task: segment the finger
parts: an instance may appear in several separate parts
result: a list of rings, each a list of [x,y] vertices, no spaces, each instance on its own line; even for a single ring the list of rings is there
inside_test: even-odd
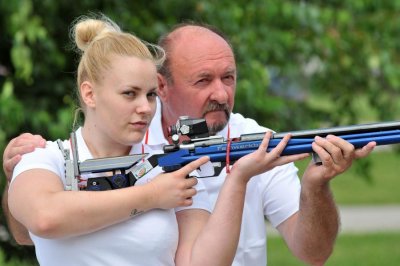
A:
[[[19,154],[20,155],[31,152],[37,147],[45,147],[46,143],[46,141],[39,135],[33,135],[29,133],[24,133],[19,136],[11,140],[7,146],[4,152],[3,156],[3,160],[7,160]]]
[[[24,144],[26,145],[10,148],[5,154],[4,152],[4,157],[5,159],[13,157],[18,155],[22,155],[21,156],[27,153],[33,152],[34,151],[36,147],[34,145],[28,144]]]
[[[356,149],[354,154],[356,159],[362,158],[367,156],[373,151],[377,144],[377,143],[373,141],[374,142],[370,142],[366,145],[360,149]]]
[[[306,158],[310,156],[310,154],[308,153],[304,153],[302,154],[290,155],[282,156],[278,158],[272,162],[269,163],[271,169],[277,166],[285,165],[286,164],[301,160]]]
[[[188,188],[190,189],[186,189],[184,193],[184,197],[187,199],[191,198],[197,194],[197,190],[194,188]]]
[[[197,169],[202,165],[209,161],[209,157],[207,156],[203,156],[196,160],[192,162],[191,162],[180,169],[178,170],[177,171],[178,174],[181,174],[185,176],[189,175],[190,173]]]
[[[42,145],[46,140],[40,135],[34,135],[30,133],[23,133],[18,136],[19,137],[14,138],[17,142],[20,141],[24,142],[28,142],[37,143]]]
[[[269,144],[269,142],[272,136],[272,132],[271,131],[267,131],[269,132],[266,132],[262,141],[259,147],[259,150],[263,151],[261,152],[266,152]]]
[[[276,160],[277,164],[276,166],[285,164],[301,160],[306,158],[310,156],[310,154],[308,153],[303,153],[301,154],[291,155],[281,156],[277,161]]]
[[[186,188],[188,188],[196,186],[198,182],[197,178],[193,176],[189,177],[191,178],[188,178],[185,185],[186,185]]]
[[[326,166],[330,167],[334,164],[333,159],[330,154],[330,153],[327,152],[324,147],[320,146],[317,141],[314,141],[312,144],[312,148],[315,153],[317,153],[320,158],[323,165]]]
[[[6,174],[7,181],[10,182],[12,177],[12,173],[17,163],[21,160],[22,156],[21,155],[17,155],[13,157],[12,158],[5,161],[4,162],[3,166],[5,174]]]
[[[343,156],[346,160],[349,159],[353,159],[354,152],[355,148],[351,143],[339,137],[333,135],[329,135],[325,138],[334,144],[341,149]]]
[[[182,206],[186,206],[184,207],[191,206],[193,203],[193,199],[192,198],[188,198],[184,200]]]
[[[270,153],[272,153],[275,157],[279,157],[287,145],[292,135],[288,134],[286,135],[285,135],[279,143]]]
[[[336,144],[332,142],[329,139],[329,141],[325,138],[324,138],[317,136],[315,138],[315,143],[323,149],[328,153],[334,163],[339,164],[340,164],[343,159],[344,155],[340,147],[335,145],[345,145],[342,143],[338,143],[341,142],[336,139]]]

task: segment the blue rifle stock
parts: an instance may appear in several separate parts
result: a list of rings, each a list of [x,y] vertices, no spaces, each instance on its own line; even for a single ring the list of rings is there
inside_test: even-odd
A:
[[[315,136],[325,137],[330,134],[338,136],[353,144],[355,148],[361,148],[371,141],[375,141],[379,145],[384,145],[400,143],[400,122],[395,121],[391,122],[386,122],[327,128],[322,129],[306,130],[289,132],[275,133],[269,143],[267,151],[272,150],[282,139],[286,134],[290,133],[292,137],[283,151],[281,155],[289,155],[313,152],[312,145]],[[192,143],[180,145],[172,152],[168,153],[169,149],[174,150],[174,148],[168,146],[164,147],[165,155],[158,158],[158,165],[162,167],[164,171],[168,172],[176,170],[189,163],[203,156],[209,156],[211,162],[218,162],[223,165],[219,168],[223,168],[226,158],[227,141],[220,138],[219,140],[211,139],[205,139],[193,140]],[[246,134],[231,142],[229,155],[232,162],[258,149],[264,136],[265,133]]]
[[[112,171],[112,176],[88,179],[88,190],[104,190],[120,188],[134,185],[136,181],[158,165],[166,172],[172,172],[203,156],[208,156],[214,167],[214,172],[212,176],[217,176],[226,165],[226,160],[228,141],[221,136],[208,136],[208,130],[204,119],[193,119],[185,117],[178,120],[176,126],[172,126],[170,130],[174,144],[164,146],[164,154],[154,154],[143,160],[147,154],[139,154],[110,158],[93,159],[80,162],[78,157],[75,136],[73,132],[71,136],[73,151],[74,160],[66,158],[66,167],[67,185],[74,184],[70,190],[77,190],[77,180],[81,173],[98,173]],[[283,151],[281,155],[290,155],[312,152],[312,144],[315,136],[325,137],[330,134],[338,136],[353,144],[355,148],[361,148],[373,140],[379,145],[386,145],[400,143],[400,121],[375,123],[317,129],[275,133],[269,143],[267,151],[273,150],[286,134],[290,133],[292,137]],[[248,154],[257,150],[266,132],[261,133],[245,134],[231,141],[230,145],[229,158],[231,163]],[[189,136],[190,140],[179,143],[179,135]],[[120,178],[125,175],[125,179]]]

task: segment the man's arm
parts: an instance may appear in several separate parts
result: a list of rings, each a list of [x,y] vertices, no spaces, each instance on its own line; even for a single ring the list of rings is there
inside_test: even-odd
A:
[[[25,133],[11,140],[4,151],[3,156],[3,168],[6,178],[6,185],[3,193],[2,204],[3,211],[7,221],[8,227],[12,235],[18,244],[23,245],[33,245],[31,238],[27,229],[13,217],[9,211],[8,204],[8,193],[9,183],[11,180],[13,170],[15,166],[20,160],[22,155],[26,153],[32,152],[36,147],[45,147],[45,140],[41,136],[37,135],[33,135],[29,133]]]
[[[331,255],[338,232],[339,226],[339,216],[330,187],[330,180],[348,169],[354,159],[365,157],[372,151],[376,144],[373,142],[369,143],[361,149],[357,150],[346,142],[336,137],[330,136],[327,141],[318,137],[312,147],[322,160],[322,164],[315,164],[311,163],[306,170],[302,179],[302,186],[301,190],[299,211],[278,226],[278,229],[283,236],[288,246],[292,253],[302,260],[312,265],[323,265]]]
[[[3,211],[10,231],[16,242],[21,245],[33,245],[33,243],[30,237],[28,230],[20,223],[15,219],[9,211],[8,204],[8,184],[7,184],[3,193],[2,204]]]

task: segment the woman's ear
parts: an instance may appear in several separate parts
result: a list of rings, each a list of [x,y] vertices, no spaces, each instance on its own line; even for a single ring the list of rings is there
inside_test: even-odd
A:
[[[80,91],[83,102],[89,107],[95,107],[96,103],[95,100],[95,96],[92,83],[88,81],[84,81],[80,86]]]
[[[158,81],[158,87],[157,94],[162,102],[164,102],[166,101],[167,93],[167,87],[168,87],[166,78],[162,75],[158,73],[157,75]]]

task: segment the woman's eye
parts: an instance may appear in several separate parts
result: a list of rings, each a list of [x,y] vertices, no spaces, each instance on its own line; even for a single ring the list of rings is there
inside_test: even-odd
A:
[[[133,97],[137,94],[133,91],[125,91],[127,92],[123,92],[124,95],[129,97]]]
[[[152,93],[148,93],[148,97],[153,98],[157,97],[157,93],[155,92],[150,92]]]

